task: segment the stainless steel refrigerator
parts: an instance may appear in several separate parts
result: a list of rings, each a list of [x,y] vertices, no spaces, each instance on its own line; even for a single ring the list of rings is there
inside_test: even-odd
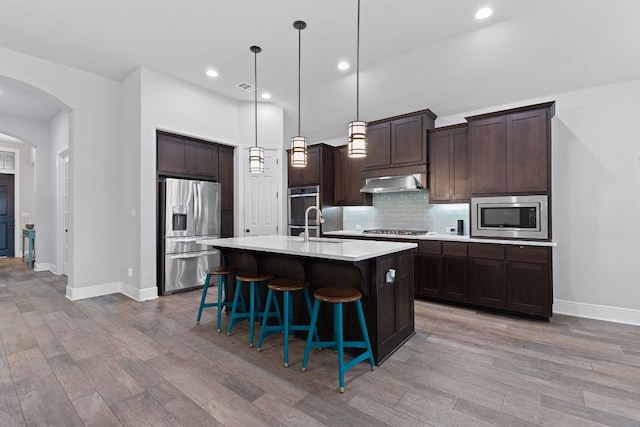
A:
[[[180,291],[202,286],[206,277],[207,268],[216,267],[220,264],[220,252],[195,242],[201,238],[220,238],[220,200],[221,184],[212,182],[166,178],[159,182],[160,198],[160,223],[162,255],[160,260],[160,294],[165,295]]]

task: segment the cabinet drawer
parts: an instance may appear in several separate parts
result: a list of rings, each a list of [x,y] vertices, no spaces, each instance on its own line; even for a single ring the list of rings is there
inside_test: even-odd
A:
[[[505,256],[504,246],[495,244],[469,244],[469,257],[474,258],[494,259],[499,260],[503,260]]]
[[[435,241],[419,241],[419,253],[423,254],[427,254],[440,255],[442,252],[442,246],[441,242]]]
[[[506,251],[507,259],[513,261],[517,261],[539,263],[549,263],[550,248],[546,247],[518,246],[516,245],[509,245]]]
[[[449,242],[442,242],[442,254],[450,256],[456,256],[467,257],[467,243]]]

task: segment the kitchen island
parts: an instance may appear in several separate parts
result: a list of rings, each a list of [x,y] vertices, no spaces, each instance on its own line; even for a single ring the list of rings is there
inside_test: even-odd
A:
[[[280,277],[307,280],[310,284],[310,291],[323,287],[348,287],[360,290],[363,294],[362,302],[376,364],[380,364],[414,334],[414,296],[413,251],[418,245],[408,242],[389,242],[340,239],[312,238],[306,243],[301,237],[283,236],[255,236],[219,239],[203,239],[198,242],[221,250],[225,265],[233,265],[247,272],[268,272]],[[357,340],[361,339],[355,308],[345,305],[345,340]],[[333,330],[331,306],[322,305],[317,329],[322,339],[330,339]],[[295,298],[297,321],[308,321],[308,315],[300,298]]]

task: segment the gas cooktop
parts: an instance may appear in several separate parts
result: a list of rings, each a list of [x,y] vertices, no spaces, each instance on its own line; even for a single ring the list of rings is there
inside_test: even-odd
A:
[[[364,230],[363,234],[375,234],[396,235],[425,235],[429,232],[425,230],[407,230],[385,229],[372,229],[368,230]]]

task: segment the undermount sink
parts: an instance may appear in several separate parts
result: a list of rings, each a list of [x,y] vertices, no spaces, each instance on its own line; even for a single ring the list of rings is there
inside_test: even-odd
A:
[[[309,240],[310,242],[327,243],[345,243],[345,241],[341,239],[323,238],[314,237],[310,237]],[[304,238],[302,237],[294,237],[293,240],[300,242],[304,242]]]

